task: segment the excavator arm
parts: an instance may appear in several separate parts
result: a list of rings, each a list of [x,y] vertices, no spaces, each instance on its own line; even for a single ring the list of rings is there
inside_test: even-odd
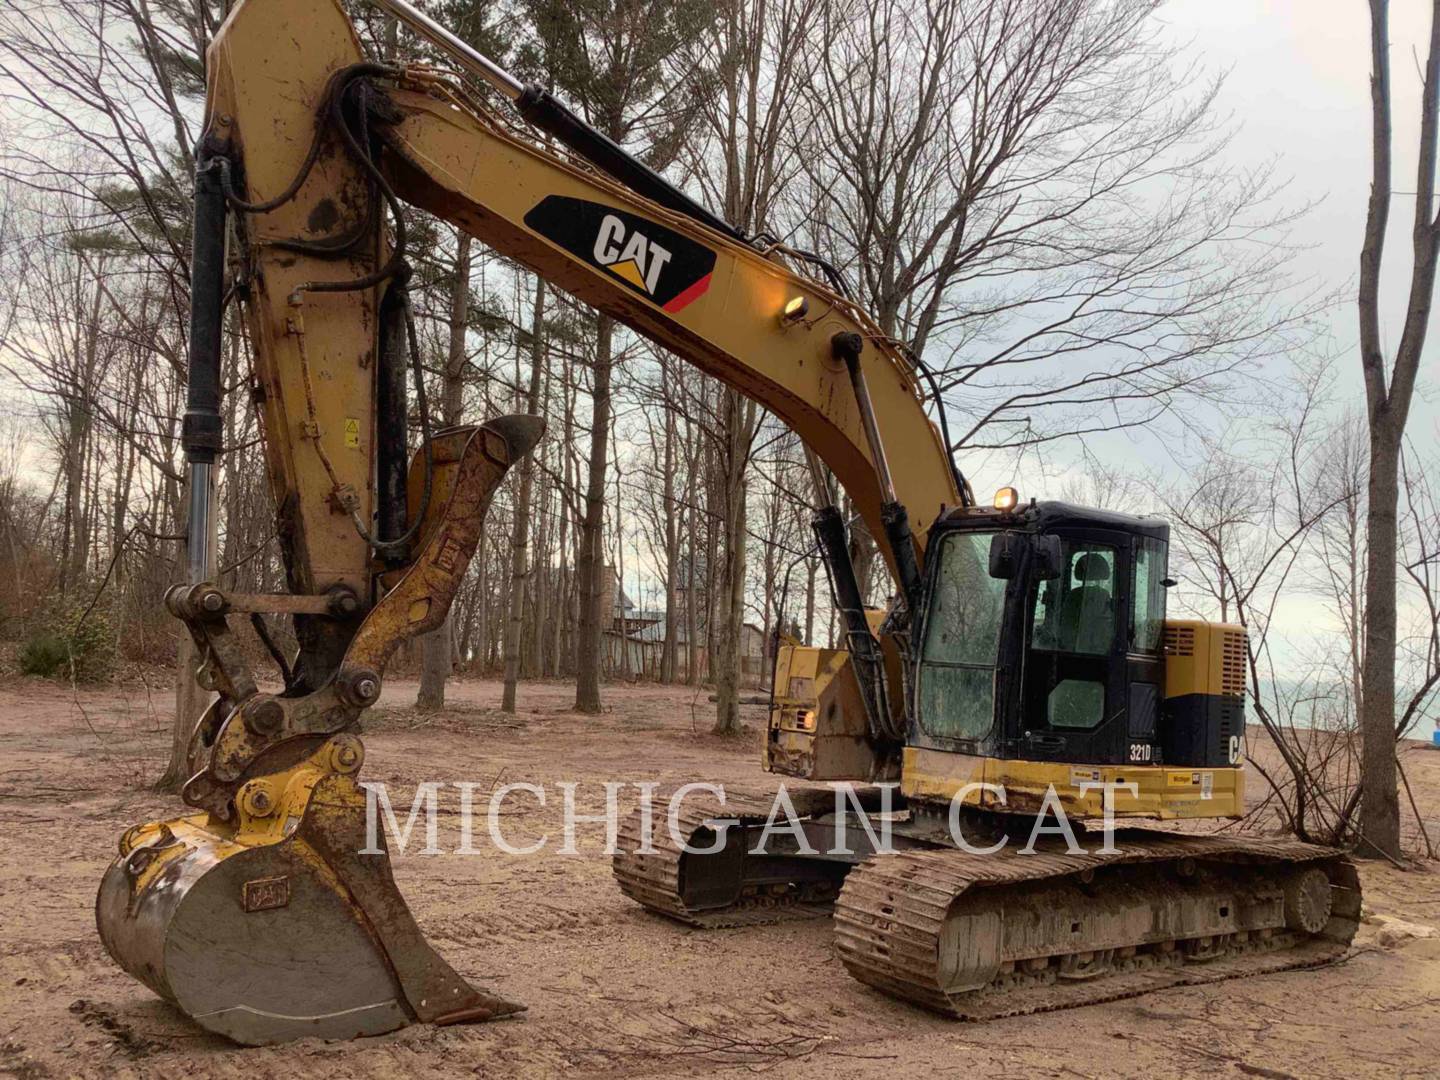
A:
[[[432,431],[410,305],[405,203],[427,209],[764,405],[795,430],[808,448],[816,490],[816,531],[845,621],[847,656],[827,652],[792,682],[829,694],[849,739],[855,711],[834,695],[840,666],[855,670],[877,773],[904,744],[903,791],[913,799],[890,858],[750,849],[746,836],[771,829],[763,804],[691,807],[686,834],[703,846],[721,816],[737,828],[717,850],[691,851],[637,809],[614,867],[621,889],[647,908],[697,926],[734,925],[775,902],[834,903],[839,957],[859,980],[948,1016],[987,1017],[1114,999],[1154,988],[1324,963],[1345,952],[1361,909],[1356,871],[1339,852],[1294,842],[1137,831],[1091,854],[1050,841],[1036,859],[991,858],[943,837],[977,776],[1003,783],[973,822],[993,831],[999,814],[1036,815],[1060,787],[1075,808],[1102,776],[1135,792],[1122,814],[1194,818],[1238,811],[1238,741],[1229,729],[1244,698],[1226,687],[1244,647],[1241,627],[1165,624],[1167,658],[1124,633],[1130,551],[1166,540],[1164,523],[1052,503],[977,509],[925,409],[920,368],[830,281],[810,277],[816,258],[747,238],[577,119],[547,92],[523,84],[401,0],[374,0],[497,91],[568,157],[519,134],[451,74],[368,62],[338,0],[240,0],[209,51],[206,135],[198,157],[192,279],[191,372],[183,439],[191,470],[190,579],[166,597],[196,643],[199,682],[218,694],[190,740],[189,815],[128,830],[96,898],[99,932],[117,963],[205,1027],[245,1043],[377,1034],[411,1023],[501,1018],[524,1007],[472,986],[429,946],[400,895],[358,775],[364,759],[356,721],[379,696],[387,659],[404,640],[442,623],[477,545],[493,490],[542,434],[534,416]],[[254,382],[289,589],[273,596],[235,593],[212,578],[208,494],[220,442],[220,344],[226,301],[243,306],[254,353]],[[994,664],[942,653],[939,704],[924,705],[926,666],[894,663],[917,607],[926,622],[982,577],[993,610]],[[1092,593],[1108,650],[1028,644],[1023,598],[1066,573]],[[872,630],[846,553],[845,528],[824,465],[838,479],[877,540],[899,588],[889,615]],[[284,686],[264,692],[236,646],[230,619],[246,614],[276,659]],[[299,655],[287,659],[265,631],[267,614],[293,618]],[[922,604],[921,573],[931,536],[935,562],[938,601]],[[907,723],[902,672],[917,666],[917,724]],[[407,461],[411,379],[424,438]],[[1161,683],[1172,708],[1152,763]],[[819,837],[839,824],[819,818],[826,802],[801,810]],[[1098,537],[1068,572],[1062,544]],[[963,704],[989,735],[953,726]]]
[[[286,336],[290,290],[336,264],[296,257],[285,245],[302,238],[321,243],[372,222],[380,208],[359,189],[354,157],[332,127],[339,119],[324,105],[338,72],[368,81],[364,123],[381,149],[369,154],[395,197],[451,223],[749,396],[778,416],[830,467],[896,568],[882,519],[883,503],[895,499],[908,509],[917,553],[923,553],[925,531],[942,506],[961,502],[957,476],[939,433],[927,415],[915,368],[864,312],[827,286],[784,265],[779,247],[760,250],[678,193],[672,202],[694,208],[691,214],[646,197],[588,164],[575,164],[513,131],[459,84],[433,72],[369,66],[339,6],[317,0],[299,5],[249,0],[237,7],[213,45],[207,132],[213,146],[243,161],[248,201],[262,204],[281,195],[301,171],[318,135],[322,141],[320,159],[293,198],[271,212],[249,215],[250,243],[265,283],[268,324],[259,328],[273,345]],[[372,293],[306,295],[307,334],[342,342],[357,357],[368,349],[380,300]],[[850,374],[835,339],[856,337],[877,433],[891,465],[878,460]],[[345,269],[352,274],[375,265],[364,260]],[[572,118],[558,130],[584,128]],[[526,86],[516,96],[544,94]],[[889,470],[894,491],[882,490]]]
[[[518,82],[398,0],[384,5],[511,97],[524,115],[577,156],[569,159],[520,135],[450,75],[369,62],[337,0],[241,0],[210,45],[205,136],[198,156],[192,288],[191,375],[183,438],[191,470],[190,579],[166,597],[196,643],[199,682],[218,694],[190,740],[192,775],[182,794],[195,814],[128,830],[96,900],[100,935],[119,964],[202,1024],[244,1043],[379,1033],[413,1021],[448,1022],[506,1015],[521,1007],[472,987],[428,946],[395,887],[386,855],[366,849],[358,716],[379,698],[386,660],[405,639],[441,625],[477,546],[490,498],[506,472],[541,436],[537,418],[507,416],[480,426],[431,431],[408,292],[409,246],[402,203],[430,211],[759,402],[798,432],[815,465],[819,536],[828,558],[874,732],[896,739],[880,655],[844,552],[844,526],[818,459],[837,477],[878,542],[905,600],[915,599],[928,526],[944,507],[965,502],[965,486],[927,414],[915,364],[836,288],[798,271],[805,255],[751,242],[577,120],[546,93]],[[235,594],[213,580],[207,492],[220,443],[220,340],[225,304],[241,304],[254,352],[253,400],[259,411],[289,589],[274,595]],[[230,619],[247,615],[278,660],[284,687],[264,693],[236,645]],[[291,616],[300,651],[283,657],[266,632],[266,615]],[[424,431],[421,450],[407,461],[410,380]]]

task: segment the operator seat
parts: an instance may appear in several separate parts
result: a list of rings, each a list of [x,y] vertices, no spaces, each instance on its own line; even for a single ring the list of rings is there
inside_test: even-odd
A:
[[[1059,623],[1061,640],[1068,649],[1081,653],[1100,654],[1108,653],[1114,634],[1114,617],[1112,597],[1108,584],[1111,574],[1110,563],[1101,553],[1084,552],[1074,563],[1073,576],[1078,585],[1068,590],[1061,602]]]

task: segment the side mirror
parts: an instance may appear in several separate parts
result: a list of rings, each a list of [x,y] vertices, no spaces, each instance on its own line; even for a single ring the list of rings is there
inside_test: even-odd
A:
[[[1063,574],[1064,562],[1060,538],[1055,535],[1039,535],[1034,538],[1034,559],[1032,571],[1036,580],[1050,580],[1058,578]]]
[[[989,553],[989,576],[998,579],[1011,579],[1017,574],[1023,543],[1023,535],[1010,532],[1000,532],[992,537]]]

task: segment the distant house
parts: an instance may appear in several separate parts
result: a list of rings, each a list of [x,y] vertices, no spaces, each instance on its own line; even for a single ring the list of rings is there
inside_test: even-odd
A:
[[[663,612],[638,612],[624,620],[627,628],[622,635],[618,621],[607,633],[607,674],[620,677],[659,679],[668,621]],[[765,644],[766,636],[762,628],[746,622],[742,627],[741,648],[741,681],[757,685],[763,683],[769,675]],[[692,650],[691,638],[682,613],[675,627],[676,657],[676,679],[686,679]],[[697,635],[695,653],[700,680],[710,677],[710,664],[708,635]]]
[[[635,676],[653,679],[659,679],[668,623],[664,612],[655,612],[656,617],[634,631],[628,639],[637,659],[634,669]],[[691,652],[691,639],[682,611],[675,625],[676,657],[676,679],[688,678],[688,668]],[[708,659],[705,636],[699,635],[696,642],[699,677],[703,680],[708,674]]]
[[[768,652],[766,635],[763,629],[751,623],[743,623],[740,646],[742,678],[764,682],[768,677]]]

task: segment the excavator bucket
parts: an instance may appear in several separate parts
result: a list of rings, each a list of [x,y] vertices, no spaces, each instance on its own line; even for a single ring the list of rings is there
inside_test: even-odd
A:
[[[245,1045],[265,1045],[307,1036],[342,1038],[381,1034],[415,1022],[442,1024],[492,1019],[520,1012],[525,1007],[472,986],[430,947],[396,887],[382,830],[367,812],[367,793],[357,779],[365,754],[353,722],[378,694],[385,661],[400,641],[441,624],[478,539],[490,497],[510,464],[529,451],[544,427],[536,417],[504,417],[477,428],[458,428],[437,434],[431,445],[435,497],[419,532],[418,553],[364,618],[331,682],[307,695],[275,696],[254,692],[238,703],[221,698],[198,722],[189,751],[195,774],[184,789],[185,800],[202,812],[128,829],[98,891],[96,914],[101,939],[118,965],[204,1027]],[[218,641],[223,612],[198,631]]]
[[[350,776],[328,774],[309,765],[293,773],[274,815],[233,828],[204,814],[136,827],[122,837],[119,857],[106,873],[97,897],[97,920],[106,949],[124,969],[204,1027],[245,1045],[264,1045],[302,1037],[343,1038],[381,1034],[415,1022],[447,1023],[490,1019],[519,1012],[525,1007],[472,987],[428,945],[396,887],[381,838],[379,853],[365,855],[365,796]],[[322,753],[340,757],[354,746],[342,737],[323,746]]]

